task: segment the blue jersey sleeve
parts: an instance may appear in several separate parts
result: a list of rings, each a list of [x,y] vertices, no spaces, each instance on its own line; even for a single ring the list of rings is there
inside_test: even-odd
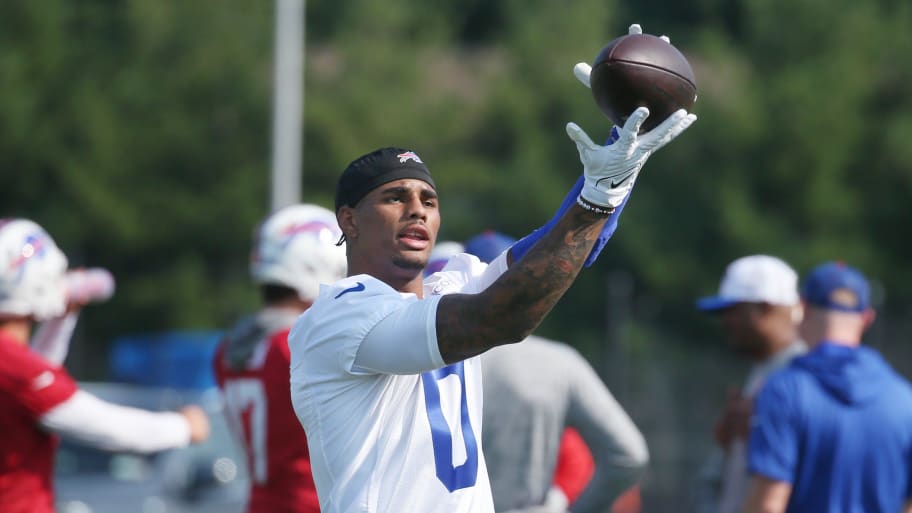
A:
[[[774,480],[792,483],[796,474],[799,437],[794,393],[789,393],[788,380],[780,379],[782,375],[773,375],[754,400],[749,440],[748,467],[751,473],[758,474]]]
[[[909,471],[908,474],[904,499],[906,501],[912,501],[912,471]],[[912,459],[906,462],[909,467],[908,468],[912,469]],[[912,458],[912,452],[910,453],[909,458]]]
[[[519,261],[537,241],[552,229],[568,209],[576,202],[584,184],[585,179],[584,175],[579,177],[577,181],[567,194],[554,216],[544,225],[513,244],[510,250],[514,261]],[[622,202],[609,217],[585,262],[584,267],[588,268],[593,264],[604,247],[616,231],[619,218],[629,199],[630,191]],[[619,130],[616,126],[611,129],[611,133],[605,145],[611,145],[619,139]]]

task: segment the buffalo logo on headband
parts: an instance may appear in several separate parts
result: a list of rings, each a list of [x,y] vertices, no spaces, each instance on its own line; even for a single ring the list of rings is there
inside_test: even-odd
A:
[[[409,160],[413,160],[418,163],[424,163],[417,154],[412,151],[408,151],[403,153],[398,154],[397,157],[400,163],[404,163]]]

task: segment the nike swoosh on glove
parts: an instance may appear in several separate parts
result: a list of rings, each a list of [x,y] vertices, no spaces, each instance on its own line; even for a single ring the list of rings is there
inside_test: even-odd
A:
[[[575,204],[586,178],[581,175],[565,197],[561,205],[551,219],[544,225],[518,241],[510,248],[514,261],[519,261],[537,241],[545,235],[558,221],[571,206]],[[583,266],[587,268],[595,263],[600,253],[617,229],[618,221],[630,195],[629,193],[623,201],[608,218]],[[615,126],[605,144],[609,145],[614,143],[617,139],[619,134],[619,128]]]
[[[615,143],[605,146],[595,144],[587,134],[575,123],[568,123],[566,129],[569,136],[575,143],[584,169],[585,182],[579,197],[592,204],[604,207],[615,208],[622,203],[635,182],[640,171],[651,155],[677,137],[696,120],[696,115],[687,113],[684,109],[678,110],[652,130],[642,135],[638,135],[641,125],[650,113],[646,107],[639,107],[630,116],[621,130],[618,139]]]

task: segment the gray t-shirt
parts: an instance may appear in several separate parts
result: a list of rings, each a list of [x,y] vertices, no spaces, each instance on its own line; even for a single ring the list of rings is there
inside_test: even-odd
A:
[[[576,427],[592,452],[596,468],[592,480],[573,506],[574,513],[591,511],[604,512],[615,498],[634,481],[648,461],[648,451],[643,436],[586,360],[571,346],[537,337],[530,337],[522,342],[495,348],[482,355],[484,394],[482,443],[491,483],[496,511],[500,512],[542,504],[552,483],[561,437],[565,426]]]

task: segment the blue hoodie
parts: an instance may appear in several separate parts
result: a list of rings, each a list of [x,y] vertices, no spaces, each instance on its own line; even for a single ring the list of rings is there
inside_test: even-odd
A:
[[[855,513],[898,512],[912,493],[912,387],[892,369],[876,350],[866,347],[849,347],[823,342],[806,355],[794,359],[789,366],[772,375],[755,400],[749,444],[749,468],[751,472],[775,480],[791,483],[792,491],[787,512]]]

